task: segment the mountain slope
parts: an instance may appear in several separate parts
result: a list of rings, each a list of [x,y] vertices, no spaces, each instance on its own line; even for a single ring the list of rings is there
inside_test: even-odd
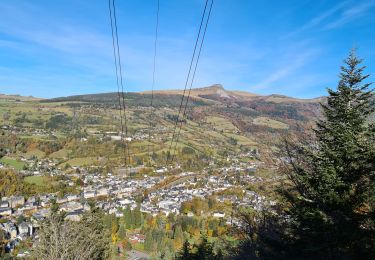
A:
[[[319,102],[323,102],[324,98],[306,99],[301,99],[289,97],[281,95],[272,95],[264,96],[242,91],[231,91],[224,89],[222,85],[217,84],[208,87],[198,88],[191,90],[189,102],[188,106],[191,112],[199,112],[199,107],[205,107],[217,113],[225,114],[231,117],[235,117],[239,115],[246,116],[263,116],[286,120],[310,121],[311,118],[316,118],[319,114]],[[82,95],[70,96],[44,100],[41,102],[80,102],[89,103],[101,106],[105,106],[118,107],[119,101],[118,93],[107,93]],[[183,90],[156,90],[153,94],[154,97],[153,102],[153,107],[168,107],[175,108],[180,107]],[[130,107],[149,107],[151,103],[151,91],[138,93],[132,92],[123,93],[126,105]],[[185,96],[189,93],[187,89]]]
[[[260,95],[244,91],[236,91],[226,90],[221,84],[216,84],[208,87],[195,88],[190,91],[190,96],[191,100],[196,101],[196,100],[206,102],[212,104],[219,102],[220,103],[232,103],[255,100],[256,101],[261,101],[281,103],[290,103],[294,102],[305,103],[317,103],[323,100],[322,98],[306,99],[300,99],[277,94],[267,95]],[[46,100],[46,102],[76,101],[83,102],[93,102],[108,103],[118,99],[118,92],[113,92],[111,93],[90,94],[61,97]],[[185,92],[182,90],[155,90],[153,93],[155,99],[159,99],[167,101],[164,97],[173,98],[180,97],[184,94],[186,97],[189,92],[188,88]],[[127,92],[123,94],[126,100],[135,100],[142,98],[149,98],[153,92],[150,91],[143,92]],[[144,103],[139,101],[139,103]]]

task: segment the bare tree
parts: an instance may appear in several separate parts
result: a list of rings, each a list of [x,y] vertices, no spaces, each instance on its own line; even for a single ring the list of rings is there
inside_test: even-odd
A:
[[[95,227],[101,227],[90,221],[97,220],[86,216],[81,222],[64,221],[64,217],[54,214],[49,218],[48,218],[42,226],[39,232],[39,240],[33,249],[32,254],[36,259],[49,260],[68,260],[72,259],[76,260],[97,259],[105,259],[108,255],[108,250],[109,246],[107,242],[104,230]]]

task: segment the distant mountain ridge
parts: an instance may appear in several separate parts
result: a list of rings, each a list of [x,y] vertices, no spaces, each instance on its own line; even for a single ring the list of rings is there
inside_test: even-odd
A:
[[[255,98],[261,100],[277,101],[279,102],[284,101],[281,99],[285,99],[285,101],[304,102],[318,102],[322,100],[322,97],[315,98],[311,99],[301,99],[278,94],[264,95],[256,94],[245,91],[230,90],[226,90],[221,84],[215,84],[207,87],[197,88],[191,89],[191,97],[196,97],[216,100],[225,99],[229,100],[233,99],[236,100],[253,99]],[[177,94],[182,95],[184,90],[156,90],[153,94]],[[152,92],[147,90],[146,92],[140,92],[143,93],[149,94]]]
[[[272,95],[260,95],[242,91],[238,91],[226,90],[221,84],[217,84],[207,87],[197,88],[190,90],[189,109],[194,109],[195,113],[199,113],[200,107],[205,107],[205,110],[215,111],[216,114],[220,114],[229,118],[234,118],[238,115],[256,117],[263,116],[286,120],[308,121],[313,120],[320,114],[320,102],[324,102],[324,98],[306,99],[301,99],[274,94]],[[151,103],[151,99],[153,95],[152,105],[156,108],[167,107],[177,109],[181,104],[181,98],[184,92],[183,90],[155,90],[151,96],[151,91],[141,92],[128,92],[124,93],[125,104],[129,107],[149,107]],[[41,102],[63,102],[72,103],[81,102],[97,106],[119,107],[119,95],[116,91],[111,93],[107,93],[80,95],[41,100]],[[189,90],[186,90],[184,95],[188,96]]]
[[[31,96],[24,96],[16,94],[9,95],[0,93],[0,99],[4,99],[16,101],[37,101],[42,99],[40,98],[39,98]]]
[[[256,100],[280,103],[285,102],[303,102],[314,103],[321,102],[324,98],[322,97],[307,99],[296,98],[278,94],[265,95],[261,95],[243,91],[227,90],[220,84],[215,84],[207,87],[195,88],[191,90],[190,95],[192,100],[208,102],[209,103],[230,103],[242,101]],[[76,95],[46,99],[45,101],[51,102],[58,101],[69,101],[92,102],[102,102],[106,103],[118,97],[118,92],[111,92],[109,93],[86,94],[80,95]],[[156,90],[152,93],[156,96],[153,98],[159,98],[163,99],[163,97],[168,96],[170,97],[183,95],[184,91],[180,89],[174,90]],[[133,99],[140,96],[146,97],[151,95],[152,91],[146,91],[142,92],[127,92],[123,94],[126,99]],[[188,88],[185,92],[186,97],[189,91]]]

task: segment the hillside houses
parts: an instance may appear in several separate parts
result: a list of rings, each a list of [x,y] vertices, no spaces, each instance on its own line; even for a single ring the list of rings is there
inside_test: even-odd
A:
[[[58,197],[54,194],[45,194],[38,197],[30,197],[27,201],[21,196],[15,196],[8,198],[3,197],[0,203],[0,215],[3,216],[21,215],[25,212],[33,212],[37,211],[41,208],[47,208],[51,205],[51,200],[55,199],[56,203],[60,205],[60,210],[71,213],[84,210],[85,206],[87,200],[96,200],[98,206],[108,212],[119,213],[117,209],[129,207],[136,208],[135,195],[142,194],[145,189],[152,190],[144,200],[140,206],[142,212],[146,212],[154,215],[159,213],[168,214],[172,212],[178,215],[182,202],[191,200],[195,197],[205,198],[218,192],[228,189],[236,187],[236,177],[233,173],[240,171],[246,171],[246,167],[241,167],[230,166],[221,168],[217,170],[219,174],[210,175],[205,172],[198,179],[195,172],[182,172],[178,177],[185,180],[171,186],[154,190],[152,189],[165,178],[162,176],[148,176],[142,179],[129,179],[121,175],[91,173],[89,174],[84,169],[80,169],[79,173],[72,174],[72,177],[83,179],[84,186],[80,194],[67,194],[63,197]],[[254,205],[254,209],[262,209],[261,205],[265,202],[265,198],[247,192],[243,198],[218,196],[218,200],[223,202],[227,200],[240,205]],[[261,177],[257,177],[250,175],[243,175],[241,180],[248,183],[262,181]],[[167,168],[159,168],[160,172],[164,172]],[[67,183],[71,182],[68,178]]]
[[[26,199],[22,196],[2,197],[0,203],[0,216],[6,224],[1,227],[10,239],[9,248],[13,248],[19,241],[28,237],[33,237],[36,229],[40,227],[42,221],[51,214],[50,208],[53,203],[58,203],[60,213],[65,211],[65,219],[69,221],[79,221],[92,204],[101,209],[108,214],[112,214],[118,217],[122,217],[126,208],[134,209],[139,207],[141,212],[155,216],[162,213],[167,216],[172,213],[177,215],[182,214],[181,209],[182,203],[192,200],[196,197],[205,199],[214,194],[218,202],[225,203],[231,203],[234,207],[251,206],[256,210],[262,211],[275,203],[252,191],[244,190],[240,183],[252,183],[264,181],[261,177],[256,177],[249,173],[249,168],[257,167],[256,164],[238,164],[215,169],[214,174],[209,174],[210,168],[197,172],[184,172],[174,175],[173,183],[168,185],[160,186],[167,178],[169,172],[168,168],[156,168],[154,173],[150,176],[144,175],[139,178],[129,178],[127,174],[115,173],[101,174],[77,167],[77,171],[64,177],[63,181],[68,185],[78,179],[82,180],[82,185],[75,194],[66,194],[60,198],[57,194],[40,194]],[[48,160],[38,164],[35,172],[26,171],[27,175],[34,174],[42,175],[46,172],[51,175],[59,175],[64,173],[58,169]],[[226,213],[219,211],[212,212],[201,212],[201,215],[211,217],[223,219],[228,223],[233,224],[236,220]],[[242,191],[241,196],[230,194],[220,193],[229,189]],[[18,224],[16,220],[22,215],[26,220]],[[133,236],[134,241],[143,241],[142,236]],[[185,212],[189,216],[194,216],[193,212]],[[44,167],[51,167],[47,171]],[[239,172],[246,173],[239,176]],[[143,197],[140,203],[139,197]]]

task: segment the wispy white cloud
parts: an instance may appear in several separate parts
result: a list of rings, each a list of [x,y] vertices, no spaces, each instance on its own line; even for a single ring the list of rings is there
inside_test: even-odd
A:
[[[339,18],[325,25],[324,29],[328,29],[327,30],[336,28],[341,26],[347,23],[364,15],[372,8],[375,6],[375,1],[371,0],[372,1],[368,1],[361,3],[355,2],[351,4],[349,8],[346,9],[341,13]]]
[[[316,57],[319,52],[317,49],[305,49],[298,53],[294,52],[286,53],[282,59],[280,59],[279,63],[276,69],[268,74],[265,79],[254,85],[251,89],[256,91],[266,89],[272,87],[274,83],[286,78],[286,77],[293,78],[293,74],[301,68],[306,65],[310,62]]]
[[[346,0],[348,1],[342,1],[338,4],[316,16],[311,19],[299,28],[297,30],[293,31],[286,35],[286,37],[289,37],[310,29],[320,25],[323,22],[344,8],[350,1]]]
[[[324,30],[329,30],[337,28],[349,22],[362,16],[368,12],[371,8],[375,6],[375,1],[371,0],[365,1],[364,2],[349,0],[341,1],[329,9],[324,11],[311,19],[299,28],[287,34],[286,34],[284,38],[287,38],[309,30],[318,28]]]

